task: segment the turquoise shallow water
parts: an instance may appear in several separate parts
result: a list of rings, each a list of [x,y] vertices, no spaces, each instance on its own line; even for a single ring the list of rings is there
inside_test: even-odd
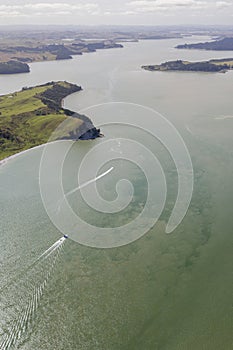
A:
[[[78,111],[103,102],[121,101],[137,103],[156,109],[173,122],[185,140],[191,156],[194,168],[194,191],[190,208],[184,220],[172,235],[165,235],[164,230],[177,194],[177,177],[173,163],[168,154],[161,145],[148,137],[120,127],[105,129],[106,138],[126,135],[137,139],[156,153],[165,171],[168,185],[168,195],[166,205],[158,223],[150,232],[139,240],[127,246],[106,250],[90,248],[69,240],[65,244],[44,292],[32,323],[16,344],[17,349],[81,349],[128,349],[212,349],[232,349],[232,196],[232,127],[233,119],[220,119],[225,116],[232,116],[232,74],[152,73],[139,70],[141,64],[155,63],[172,58],[197,59],[220,57],[230,57],[230,53],[187,51],[178,52],[173,48],[180,40],[129,42],[124,50],[108,50],[76,58],[71,62],[33,63],[31,75],[25,76],[0,77],[2,93],[51,80],[65,79],[83,85],[84,91],[66,98],[65,106]],[[42,203],[39,186],[39,166],[43,148],[28,152],[0,167],[1,236],[0,255],[0,335],[8,332],[25,307],[30,276],[26,278],[24,272],[39,255],[62,235],[50,221]],[[98,188],[106,200],[116,198],[115,183],[120,176],[129,177],[135,185],[134,202],[128,210],[116,216],[99,215],[83,204],[79,194],[70,197],[70,203],[73,209],[79,212],[93,224],[107,226],[132,219],[140,210],[146,199],[146,181],[139,169],[131,164],[115,161],[99,171],[102,172],[112,165],[118,170],[113,177],[105,177],[99,181]],[[76,143],[71,150],[64,166],[63,183],[65,191],[71,191],[77,184],[77,165],[82,156],[93,147],[93,143]],[[86,111],[95,122],[96,109],[92,108]],[[38,276],[43,277],[45,266],[38,272]]]

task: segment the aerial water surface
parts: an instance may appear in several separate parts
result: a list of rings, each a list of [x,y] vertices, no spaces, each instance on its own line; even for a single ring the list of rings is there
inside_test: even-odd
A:
[[[232,277],[233,257],[232,253],[233,231],[232,201],[233,145],[232,130],[233,126],[232,73],[150,72],[141,69],[141,65],[156,64],[172,59],[195,60],[232,57],[230,52],[195,51],[173,49],[177,45],[183,43],[182,39],[134,42],[124,44],[124,49],[111,49],[76,57],[71,61],[32,63],[30,74],[0,76],[0,93],[5,94],[18,90],[25,86],[32,86],[54,80],[64,80],[82,85],[83,91],[65,98],[64,107],[89,115],[94,122],[100,112],[111,121],[126,110],[137,118],[146,120],[148,107],[160,113],[175,126],[184,139],[192,160],[194,172],[194,188],[192,200],[187,214],[182,222],[172,234],[165,234],[165,228],[176,199],[178,181],[174,163],[164,147],[145,133],[120,125],[103,126],[104,139],[91,141],[77,142],[72,145],[64,163],[62,178],[65,193],[73,211],[94,226],[108,228],[126,224],[137,217],[147,199],[147,179],[138,166],[121,158],[124,151],[119,140],[112,147],[111,152],[119,158],[108,162],[98,170],[96,186],[106,201],[117,199],[116,184],[121,179],[129,179],[134,187],[133,200],[128,207],[118,213],[101,213],[92,209],[84,202],[80,191],[75,190],[79,185],[77,175],[79,166],[85,155],[92,149],[97,160],[103,155],[97,146],[106,140],[126,137],[137,140],[157,155],[166,176],[167,184],[167,196],[164,210],[154,227],[144,236],[132,243],[118,248],[100,249],[86,246],[69,239],[64,242],[55,263],[51,254],[49,261],[54,265],[41,295],[36,311],[28,324],[17,323],[24,313],[30,299],[30,292],[37,284],[37,279],[42,282],[49,265],[47,260],[39,264],[31,279],[29,267],[53,244],[63,236],[51,221],[43,205],[40,193],[39,178],[40,163],[44,147],[29,151],[0,166],[0,198],[1,212],[0,249],[0,338],[19,325],[14,340],[15,348],[25,350],[75,350],[141,350],[232,349],[233,318],[232,295],[233,281]],[[63,205],[57,200],[50,204],[63,221]],[[133,194],[126,185],[122,203]],[[86,171],[86,180],[91,181],[90,175],[92,164]],[[184,38],[188,42],[196,42],[203,38]],[[51,168],[56,166],[59,155],[51,161]],[[53,179],[48,171],[48,180],[53,186]],[[138,104],[138,112],[145,107],[145,113],[135,113]],[[156,177],[152,185],[157,183]]]

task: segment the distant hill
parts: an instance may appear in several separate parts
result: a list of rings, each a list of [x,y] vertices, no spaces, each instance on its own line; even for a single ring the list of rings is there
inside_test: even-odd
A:
[[[143,69],[151,71],[183,71],[204,72],[225,72],[225,71],[233,69],[233,58],[229,59],[223,59],[197,62],[181,61],[183,60],[170,61],[163,63],[159,65],[154,65],[142,66]]]
[[[119,48],[123,48],[123,45],[115,42],[114,40],[86,41],[73,39],[72,41],[65,44],[64,43],[56,44],[47,44],[46,40],[38,41],[38,42],[33,38],[30,43],[23,41],[24,44],[19,46],[17,41],[13,42],[9,40],[9,45],[7,42],[0,46],[0,62],[9,64],[9,61],[14,60],[14,64],[15,67],[18,62],[23,63],[28,62],[58,60],[72,59],[72,55],[81,55],[87,52],[94,52],[100,49]],[[6,71],[7,66],[3,66],[3,73],[5,74],[16,73],[11,66],[13,65],[11,62],[10,65],[11,70]],[[23,66],[18,65],[19,69],[24,70],[29,69],[29,67]]]
[[[194,44],[189,44],[179,45],[175,47],[178,49],[197,49],[206,50],[225,51],[233,51],[233,37],[228,37],[230,38],[225,38],[220,40],[216,40],[211,42],[198,43]]]
[[[0,62],[0,74],[8,74],[25,73],[30,72],[30,68],[28,64],[17,61],[11,60],[7,62]]]

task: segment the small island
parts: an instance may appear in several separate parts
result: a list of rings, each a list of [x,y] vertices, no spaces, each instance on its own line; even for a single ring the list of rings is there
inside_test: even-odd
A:
[[[9,60],[11,61],[4,62],[0,62],[0,74],[11,74],[26,73],[30,72],[30,68],[28,64],[20,62],[21,61]]]
[[[224,51],[233,51],[233,37],[228,37],[226,38],[225,38],[209,42],[200,43],[190,44],[185,44],[176,46],[177,49],[194,49],[205,50]]]
[[[170,61],[163,63],[159,65],[150,65],[142,66],[142,70],[143,69],[150,71],[181,71],[204,72],[219,72],[223,73],[229,70],[233,70],[233,58],[228,58],[226,59],[215,59],[207,61],[197,62],[181,61],[183,60]]]
[[[83,90],[80,86],[66,82],[61,81],[57,82],[50,82],[43,85],[32,87],[24,87],[21,91],[6,95],[0,97],[0,160],[19,152],[42,144],[47,142],[61,139],[74,140],[87,140],[94,139],[101,136],[100,130],[95,128],[92,122],[87,116],[62,108],[62,102],[65,97],[71,94]],[[53,135],[54,131],[58,129],[58,135]],[[67,123],[62,122],[67,121]]]

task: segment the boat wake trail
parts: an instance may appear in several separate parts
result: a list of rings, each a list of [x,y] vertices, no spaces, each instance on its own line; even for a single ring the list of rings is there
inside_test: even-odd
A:
[[[54,268],[62,250],[66,237],[63,237],[56,242],[48,249],[33,263],[31,268],[21,280],[3,290],[6,296],[0,294],[1,301],[5,299],[6,303],[4,304],[9,304],[9,300],[11,299],[15,302],[13,306],[5,307],[6,311],[4,324],[0,328],[3,333],[2,341],[0,344],[0,350],[6,350],[11,349],[17,342],[21,341],[23,336],[31,327],[37,309],[38,309],[41,298],[50,279],[54,270]]]
[[[63,247],[63,245],[68,236],[64,235],[46,250],[16,279],[10,281],[0,289],[0,335],[2,341],[0,344],[0,350],[6,350],[11,349],[22,342],[25,337],[29,334],[32,328],[35,315],[40,303],[41,298],[52,275],[56,262],[59,257]],[[114,168],[112,167],[102,174],[88,181],[65,194],[61,202],[66,198],[77,191],[102,178],[111,172]]]
[[[40,256],[37,260],[40,260],[42,258],[46,258],[58,248],[63,244],[66,238],[64,237],[63,237],[57,241],[49,248],[42,254]]]
[[[111,168],[107,170],[107,171],[91,180],[88,181],[81,185],[69,192],[65,194],[66,197],[85,187],[92,183],[93,183],[102,178],[111,172],[114,168],[115,167],[111,167]]]
[[[107,171],[96,177],[95,178],[88,181],[65,194],[64,195],[63,199],[61,200],[59,205],[58,208],[58,212],[60,211],[62,204],[65,198],[66,198],[72,194],[85,187],[92,183],[96,182],[97,181],[105,176],[111,172],[114,168],[115,167],[111,167],[111,168],[107,170]]]

